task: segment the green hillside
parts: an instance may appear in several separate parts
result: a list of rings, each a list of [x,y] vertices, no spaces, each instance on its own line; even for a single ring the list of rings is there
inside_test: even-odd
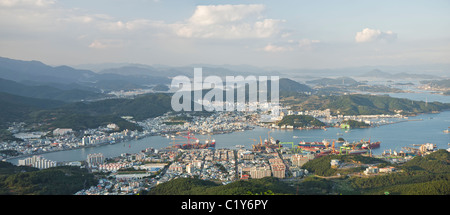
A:
[[[330,109],[333,115],[341,114],[342,115],[365,115],[388,114],[394,114],[398,111],[402,111],[402,114],[410,114],[425,113],[435,111],[441,111],[446,109],[450,109],[450,104],[445,103],[414,101],[408,99],[394,98],[389,96],[379,95],[371,95],[353,94],[349,95],[321,96],[316,95],[308,96],[304,95],[286,94],[279,100],[284,104],[292,106],[292,109],[301,111],[308,110],[321,110]]]
[[[71,195],[82,189],[96,185],[97,181],[91,173],[88,173],[86,169],[82,169],[78,167],[57,167],[41,170],[29,167],[18,167],[6,162],[0,162],[0,195]]]
[[[396,173],[367,177],[352,177],[344,179],[329,179],[336,185],[336,189],[329,191],[335,193],[353,194],[376,195],[383,195],[387,192],[393,195],[450,195],[450,153],[445,150],[439,150],[423,157],[416,157],[412,160],[402,165],[394,166],[398,169]],[[370,163],[374,164],[379,163],[379,167],[389,165],[382,160],[355,155],[337,156],[339,155],[331,155],[311,160],[301,167],[319,176],[334,176],[339,173],[345,175],[354,172],[360,172],[364,170],[360,168],[356,168],[345,170],[331,168],[330,163],[331,159],[337,159],[343,162],[357,162],[366,164]]]
[[[287,115],[289,116],[284,116],[282,120],[277,123],[278,126],[288,125],[289,126],[294,126],[294,128],[311,127],[316,127],[325,126],[325,124],[319,120],[311,116],[305,115]]]
[[[121,130],[125,129],[134,130],[142,130],[138,125],[125,120],[120,117],[125,116],[131,116],[136,120],[141,120],[162,115],[171,110],[171,99],[170,95],[164,94],[150,94],[138,96],[133,99],[111,99],[92,102],[87,102],[65,103],[58,101],[23,97],[4,93],[0,93],[0,98],[2,101],[0,104],[0,129],[5,129],[12,122],[23,122],[27,123],[29,127],[35,130],[46,130],[61,127],[77,130],[89,128],[95,128],[112,123],[117,124]],[[2,132],[6,135],[8,133]]]
[[[292,188],[287,184],[276,178],[270,177],[259,179],[255,179],[247,181],[238,181],[225,185],[219,185],[213,182],[199,179],[185,178],[179,178],[159,185],[147,193],[150,195],[237,195],[260,194],[293,194]]]
[[[97,99],[103,97],[103,94],[93,92],[84,90],[76,89],[65,90],[59,89],[55,87],[42,85],[43,86],[31,86],[0,78],[0,92],[3,92],[16,95],[27,97],[36,98],[57,100],[64,101],[76,101],[92,99]]]
[[[0,129],[5,128],[8,122],[18,121],[22,121],[28,119],[28,114],[34,111],[43,110],[53,109],[54,108],[60,107],[65,104],[60,101],[45,99],[40,99],[24,97],[0,92]]]
[[[347,125],[351,128],[365,128],[370,127],[370,125],[365,123],[366,122],[362,122],[353,120],[345,120],[341,122],[341,125]]]
[[[82,102],[72,103],[65,106],[60,109],[67,112],[77,113],[81,113],[95,115],[105,115],[128,116],[133,116],[135,120],[141,120],[162,115],[167,112],[172,110],[171,105],[171,95],[162,93],[160,94],[147,94],[138,96],[133,99],[111,99],[92,102]]]
[[[392,114],[400,110],[407,114],[418,113],[423,113],[427,112],[438,111],[450,108],[450,104],[445,104],[437,102],[429,102],[413,101],[406,99],[395,98],[387,96],[361,95],[356,94],[354,95],[346,95],[334,97],[329,97],[330,101],[324,108],[325,109],[329,108],[335,112],[339,111],[340,114],[349,115],[361,115],[384,114]]]

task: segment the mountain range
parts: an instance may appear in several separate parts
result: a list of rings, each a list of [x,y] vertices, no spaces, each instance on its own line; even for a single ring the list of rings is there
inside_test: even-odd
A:
[[[65,101],[78,101],[83,100],[98,99],[104,97],[104,95],[100,93],[87,90],[77,89],[61,89],[56,87],[44,85],[40,85],[36,86],[23,84],[10,80],[0,78],[0,92],[4,92],[21,96],[34,98],[49,99]]]
[[[409,79],[407,80],[416,79],[439,79],[440,77],[435,75],[427,74],[415,74],[403,72],[397,73],[390,73],[382,71],[378,69],[375,69],[368,72],[362,74],[356,77],[372,78],[383,79]]]
[[[38,61],[23,61],[0,57],[0,78],[29,85],[49,86],[54,84],[64,88],[70,88],[75,85],[85,87],[86,89],[103,91],[126,90],[140,88],[147,88],[152,85],[163,83],[167,84],[170,83],[170,78],[158,76],[153,76],[149,74],[145,75],[131,74],[125,75],[109,73],[96,73],[89,70],[77,69],[66,66],[59,66],[53,67]]]

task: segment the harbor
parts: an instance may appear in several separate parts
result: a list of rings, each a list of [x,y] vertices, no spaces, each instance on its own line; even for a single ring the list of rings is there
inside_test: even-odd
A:
[[[297,144],[303,141],[308,142],[320,141],[324,139],[331,141],[341,138],[350,143],[364,139],[380,141],[381,144],[379,148],[372,149],[372,155],[381,155],[384,150],[401,151],[403,147],[411,147],[415,144],[431,143],[436,145],[438,149],[447,149],[450,138],[446,133],[442,132],[443,128],[446,128],[450,122],[450,112],[446,111],[438,114],[424,114],[409,118],[416,120],[411,121],[361,129],[343,129],[331,127],[326,130],[321,129],[309,130],[299,130],[271,129],[259,127],[241,132],[211,135],[215,142],[215,149],[235,149],[237,144],[242,148],[251,150],[255,141],[251,140],[261,137],[265,139],[269,131],[271,137],[282,142],[293,142]],[[123,153],[136,153],[150,147],[157,148],[165,148],[172,145],[173,140],[164,136],[149,136],[141,139],[128,141],[125,148],[124,143],[103,145],[98,147],[84,148],[67,151],[60,151],[41,154],[45,158],[56,161],[77,161],[86,159],[87,154],[98,153],[102,153],[107,157],[113,157],[118,156]],[[204,140],[210,138],[210,135],[195,135],[197,139]],[[17,164],[17,158],[8,160],[9,162]]]

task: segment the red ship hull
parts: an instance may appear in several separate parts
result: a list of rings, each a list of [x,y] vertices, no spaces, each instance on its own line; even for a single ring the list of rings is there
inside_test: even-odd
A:
[[[367,149],[371,148],[369,149],[379,148],[381,143],[379,142],[372,142],[374,143],[369,143],[369,144],[368,146],[364,146],[360,147],[363,149]]]

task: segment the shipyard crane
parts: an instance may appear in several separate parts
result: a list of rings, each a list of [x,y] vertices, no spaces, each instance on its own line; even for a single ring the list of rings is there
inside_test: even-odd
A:
[[[176,148],[174,147],[178,144],[182,145],[180,144],[184,143],[188,143],[185,141],[181,141],[185,139],[180,139],[175,137],[174,135],[172,138],[171,136],[171,140],[173,140],[168,144],[171,144],[173,149],[174,148]]]
[[[190,141],[195,139],[197,144],[199,141],[198,139],[194,137],[193,133],[191,133],[188,129],[186,136],[181,136],[182,135],[187,132],[177,132],[176,134],[186,139],[175,138],[177,137],[173,136],[172,137],[171,139],[173,140],[171,144],[172,144],[172,148],[176,148],[174,147],[179,144],[181,148],[182,145],[192,145],[194,144]]]
[[[342,155],[342,149],[344,149],[346,154],[348,154],[350,149],[352,148],[350,147],[341,146],[340,149],[339,155]]]
[[[199,140],[193,135],[194,134],[189,131],[187,131],[187,136],[183,136],[183,137],[189,139],[187,141],[189,145],[191,139],[194,140]]]
[[[252,144],[253,149],[254,149],[256,145],[256,141],[258,140],[251,138],[248,139],[255,141],[254,142],[254,144]]]

